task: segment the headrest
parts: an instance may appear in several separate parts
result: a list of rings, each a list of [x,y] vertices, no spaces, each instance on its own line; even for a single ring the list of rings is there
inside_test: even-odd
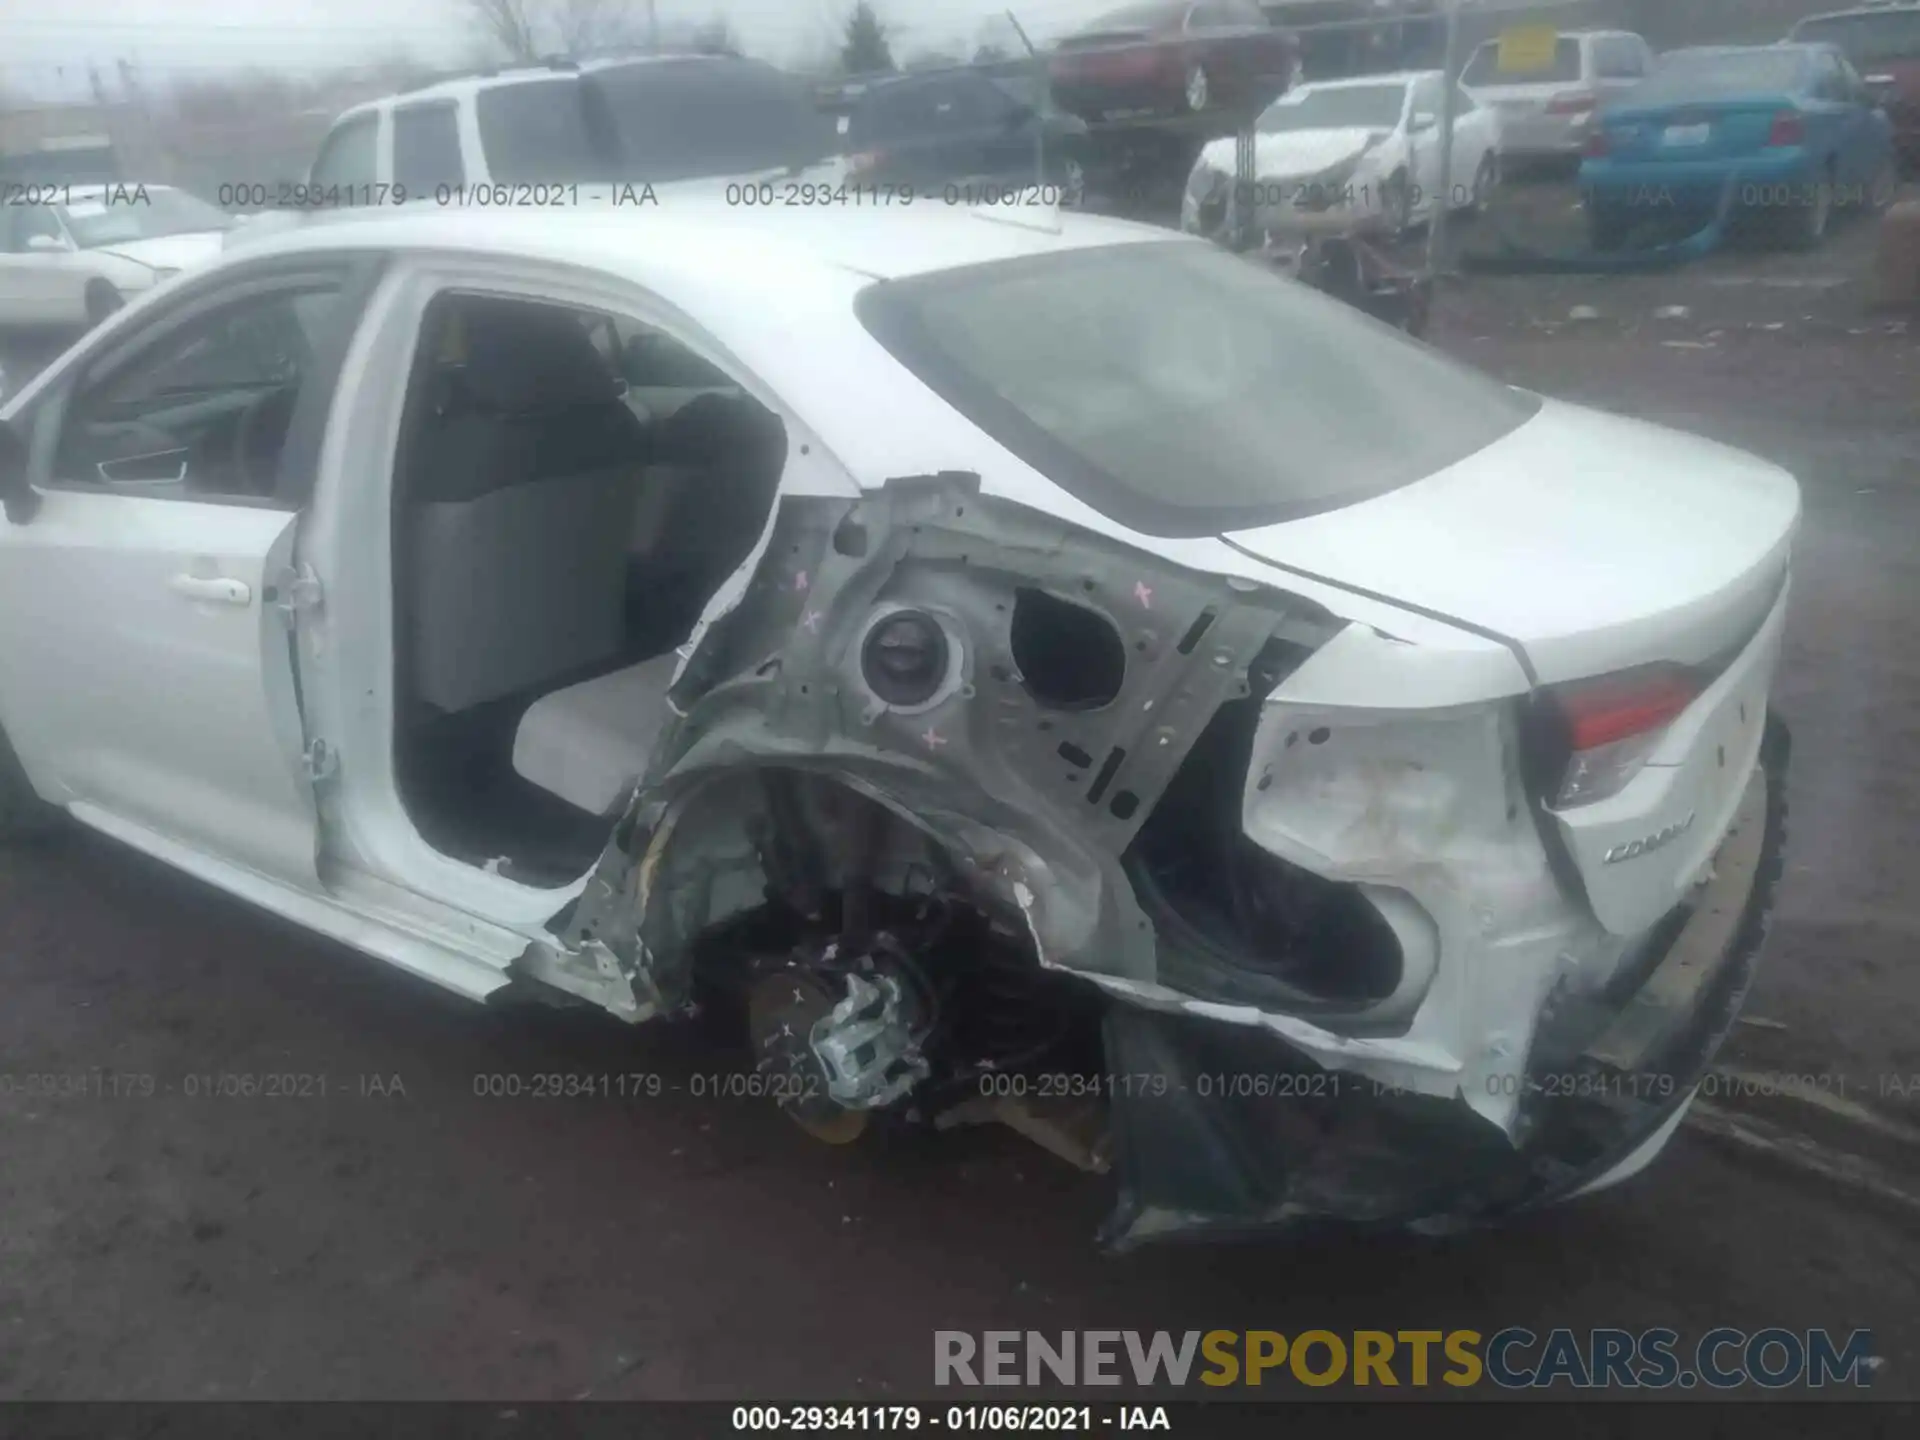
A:
[[[619,398],[615,377],[574,314],[542,305],[508,301],[485,300],[463,304],[456,320],[463,332],[465,363],[462,369],[462,387],[479,408],[497,413],[519,414],[609,403]]]
[[[786,446],[785,428],[775,413],[751,397],[706,393],[696,397],[655,425],[655,444],[661,457],[682,464],[711,465],[730,460],[757,466],[784,465]]]

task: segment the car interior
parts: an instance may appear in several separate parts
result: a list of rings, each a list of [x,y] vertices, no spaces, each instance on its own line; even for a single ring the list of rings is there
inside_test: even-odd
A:
[[[332,285],[292,289],[214,311],[184,326],[126,367],[83,384],[68,413],[53,471],[58,479],[160,498],[269,498],[275,493],[280,461],[298,399],[325,330],[339,319],[340,291]]]
[[[753,550],[773,501],[788,451],[784,425],[716,368],[666,334],[622,318],[498,296],[460,293],[439,297],[428,311],[410,386],[395,474],[396,768],[403,800],[422,835],[440,851],[530,884],[563,885],[591,867],[658,734],[677,654],[710,596]]]

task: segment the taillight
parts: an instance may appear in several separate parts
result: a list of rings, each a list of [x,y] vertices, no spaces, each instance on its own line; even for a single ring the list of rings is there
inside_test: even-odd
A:
[[[1654,665],[1554,688],[1548,693],[1539,719],[1547,733],[1543,736],[1554,772],[1544,778],[1554,787],[1553,807],[1559,809],[1593,803],[1619,793],[1639,772],[1669,726],[1698,698],[1704,685],[1697,673],[1678,665]]]
[[[1586,158],[1605,158],[1610,152],[1610,141],[1606,131],[1597,129],[1587,139],[1583,148],[1583,153]]]
[[[1589,92],[1568,92],[1553,97],[1545,108],[1547,113],[1557,115],[1568,115],[1592,110],[1597,106],[1598,96]]]
[[[851,154],[848,158],[848,167],[851,175],[857,176],[869,174],[878,171],[888,158],[887,153],[879,150]]]
[[[1768,147],[1789,147],[1802,145],[1805,141],[1805,129],[1803,117],[1796,111],[1781,111],[1774,116],[1767,141]]]

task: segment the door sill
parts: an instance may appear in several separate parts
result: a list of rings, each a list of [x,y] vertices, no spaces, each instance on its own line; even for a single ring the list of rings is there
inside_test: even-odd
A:
[[[477,1003],[510,983],[508,971],[513,955],[481,958],[422,933],[422,921],[400,918],[384,906],[357,907],[295,886],[227,860],[187,846],[148,827],[86,801],[73,801],[67,808],[76,820],[217,888],[369,956],[379,959]]]

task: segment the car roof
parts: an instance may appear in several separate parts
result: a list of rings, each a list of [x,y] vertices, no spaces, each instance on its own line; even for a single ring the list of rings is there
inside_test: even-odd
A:
[[[1821,41],[1795,42],[1784,41],[1766,44],[1738,45],[1708,45],[1681,47],[1662,53],[1662,61],[1677,56],[1727,56],[1760,53],[1790,52],[1808,55],[1838,52],[1839,47],[1831,42]]]
[[[1873,4],[1819,13],[1804,17],[1795,24],[1795,28],[1822,21],[1868,17],[1889,13],[1898,13],[1920,10],[1920,0],[1891,0],[1891,3]]]
[[[981,83],[993,83],[995,78],[969,66],[955,65],[882,75],[861,82],[856,92],[847,98],[863,100],[897,89],[910,87],[915,84],[951,79],[957,77]]]
[[[1286,93],[1290,95],[1316,91],[1363,87],[1373,85],[1382,86],[1395,85],[1406,86],[1422,79],[1442,77],[1443,73],[1439,68],[1390,72],[1303,82]]]
[[[583,267],[640,283],[670,273],[710,290],[779,294],[814,285],[902,278],[1008,259],[1111,245],[1186,239],[1161,227],[1070,212],[1040,211],[1038,221],[991,207],[945,206],[929,201],[902,206],[762,208],[730,206],[720,191],[661,196],[658,205],[592,203],[561,210],[443,210],[437,207],[400,206],[375,212],[335,211],[314,215],[299,227],[235,245],[226,253],[233,258],[370,249],[412,253],[458,252],[527,258]]]
[[[1613,29],[1557,29],[1558,39],[1622,38],[1643,39],[1639,32]],[[1495,36],[1481,42],[1477,49],[1483,49],[1498,45],[1500,41],[1499,37]]]
[[[574,79],[587,74],[642,65],[662,66],[704,64],[712,68],[749,66],[767,69],[766,62],[731,54],[697,51],[647,52],[596,57],[578,62],[533,63],[450,77],[367,101],[343,110],[332,123],[336,126],[348,120],[400,105],[439,101],[470,101],[482,91],[546,81]]]

